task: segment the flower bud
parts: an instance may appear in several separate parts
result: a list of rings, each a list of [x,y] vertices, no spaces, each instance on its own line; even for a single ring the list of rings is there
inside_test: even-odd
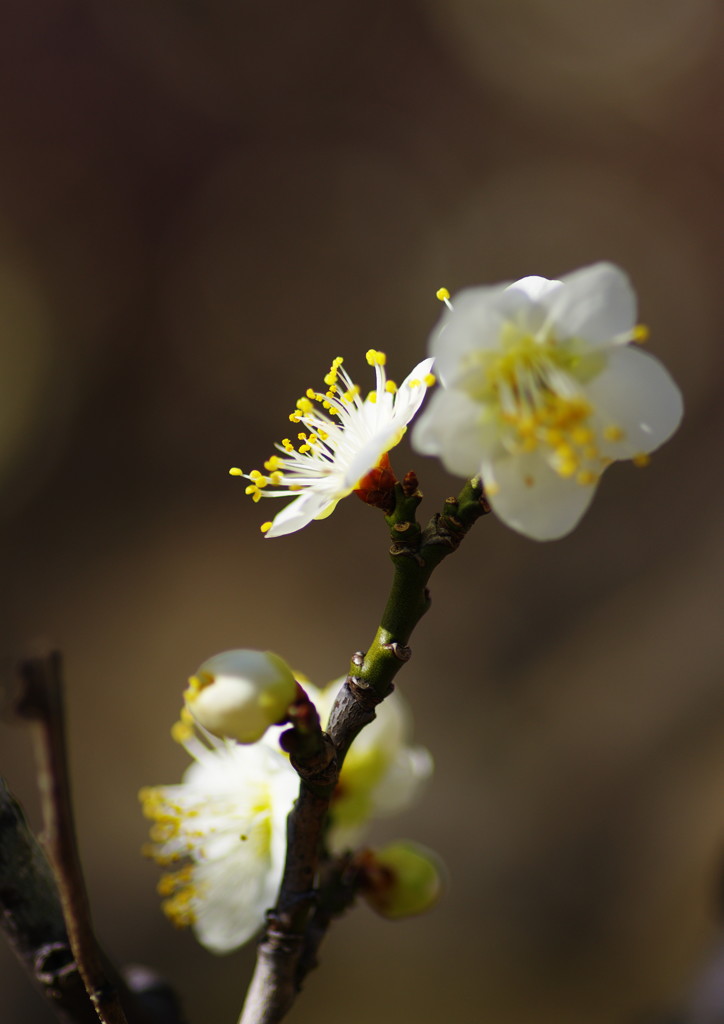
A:
[[[438,899],[442,885],[443,870],[441,861],[434,852],[421,845],[408,841],[396,841],[377,851],[366,851],[363,855],[361,893],[374,911],[391,920],[422,913],[431,908]]]
[[[291,670],[284,660],[271,652],[241,649],[223,652],[206,660],[189,680],[189,686],[183,695],[186,705],[198,722],[210,732],[218,736],[231,738],[243,743],[254,743],[262,737],[268,727],[283,720],[297,693],[297,685]]]

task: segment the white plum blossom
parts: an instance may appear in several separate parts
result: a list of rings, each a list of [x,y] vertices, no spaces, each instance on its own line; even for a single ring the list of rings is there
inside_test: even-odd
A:
[[[147,853],[161,866],[172,869],[162,876],[158,887],[164,911],[176,926],[191,926],[199,942],[213,953],[229,952],[250,939],[262,926],[266,909],[274,905],[283,869],[286,844],[285,821],[298,791],[298,779],[284,756],[264,744],[242,745],[203,733],[203,741],[190,731],[183,740],[177,731],[177,736],[193,759],[180,784],[145,788],[139,793],[144,814],[153,821]]]
[[[385,376],[385,353],[370,348],[366,355],[367,363],[375,369],[375,388],[363,399],[358,385],[353,383],[342,366],[342,357],[336,358],[324,379],[326,392],[307,391],[297,402],[289,421],[305,428],[297,433],[296,443],[287,437],[275,446],[277,450],[264,464],[264,472],[255,469],[247,473],[232,467],[230,474],[250,480],[246,490],[256,502],[263,498],[293,498],[272,520],[260,527],[267,537],[277,537],[299,530],[315,519],[325,518],[331,514],[339,501],[357,489],[364,478],[401,439],[423,400],[427,389],[434,381],[431,358],[421,361],[399,386]]]
[[[439,295],[449,306],[431,337],[430,349],[441,385],[414,428],[413,445],[422,453],[439,456],[449,471],[467,477],[480,476],[493,511],[510,527],[537,540],[561,538],[573,529],[588,507],[604,469],[616,460],[629,459],[640,465],[675,432],[682,415],[682,397],[663,365],[632,343],[646,341],[647,329],[636,325],[636,298],[626,274],[616,266],[603,261],[556,280],[530,276],[512,284],[463,290],[450,304],[444,288]]]
[[[193,759],[180,784],[145,788],[139,793],[144,814],[153,821],[147,854],[168,871],[158,883],[164,911],[177,926],[191,926],[199,942],[213,953],[226,953],[248,941],[263,925],[266,910],[275,904],[283,870],[286,847],[286,819],[299,790],[299,778],[276,741],[280,730],[269,729],[259,743],[244,745],[210,735],[185,708],[172,733]],[[340,852],[357,840],[372,817],[402,811],[418,794],[433,765],[428,751],[410,745],[411,714],[396,691],[379,706],[376,719],[360,734],[348,753],[330,811],[331,824],[326,841],[331,852]],[[305,682],[304,687],[325,721],[340,685],[339,681],[322,691]]]

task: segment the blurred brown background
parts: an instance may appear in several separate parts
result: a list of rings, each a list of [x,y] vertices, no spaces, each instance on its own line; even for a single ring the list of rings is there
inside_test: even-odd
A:
[[[419,739],[435,752],[438,773],[421,807],[376,835],[409,835],[441,851],[452,880],[442,904],[425,919],[390,926],[360,908],[334,931],[290,1023],[486,1021],[492,1024],[718,1024],[715,978],[688,995],[717,940],[724,847],[724,699],[720,607],[724,561],[721,464],[722,73],[723,17],[719,0],[367,0],[250,3],[246,0],[4,0],[0,41],[0,561],[4,668],[39,636],[65,651],[77,817],[98,930],[114,958],[151,963],[177,982],[193,1024],[234,1022],[251,966],[251,951],[214,959],[164,921],[154,889],[158,872],[137,854],[146,832],[135,798],[140,785],[178,780],[186,759],[168,736],[185,679],[204,657],[233,646],[272,647],[320,684],[338,675],[374,630],[389,579],[384,529],[373,513],[350,497],[331,518],[289,538],[265,542],[257,530],[270,506],[253,506],[227,468],[258,466],[281,436],[292,403],[340,353],[363,382],[365,348],[382,347],[398,380],[420,356],[438,314],[433,290],[536,274],[553,276],[605,257],[624,265],[636,284],[652,344],[686,392],[686,424],[646,471],[614,466],[582,526],[565,542],[535,545],[487,518],[433,581],[434,604],[399,683],[415,706]],[[2,947],[2,1021],[42,1024],[50,1015]],[[28,737],[21,728],[2,727],[2,770],[38,821]],[[403,445],[393,457],[398,471],[418,468],[429,514],[458,483]]]

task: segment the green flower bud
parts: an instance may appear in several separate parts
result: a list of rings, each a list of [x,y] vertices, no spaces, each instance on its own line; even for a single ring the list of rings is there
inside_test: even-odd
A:
[[[230,738],[247,744],[257,742],[269,727],[283,720],[291,703],[296,699],[297,685],[291,670],[284,660],[271,652],[241,649],[223,652],[206,660],[189,680],[189,685],[184,695],[186,706],[196,721],[216,736]]]
[[[392,920],[423,913],[432,907],[438,899],[442,887],[443,867],[439,858],[434,852],[423,846],[409,841],[396,841],[377,851],[365,851],[361,856],[362,895],[373,909],[382,916]]]

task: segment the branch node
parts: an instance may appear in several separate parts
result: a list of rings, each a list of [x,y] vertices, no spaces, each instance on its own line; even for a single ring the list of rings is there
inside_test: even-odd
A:
[[[408,661],[412,655],[412,651],[410,647],[396,642],[389,642],[391,643],[382,644],[382,649],[388,651],[394,655],[400,662],[404,663]]]

